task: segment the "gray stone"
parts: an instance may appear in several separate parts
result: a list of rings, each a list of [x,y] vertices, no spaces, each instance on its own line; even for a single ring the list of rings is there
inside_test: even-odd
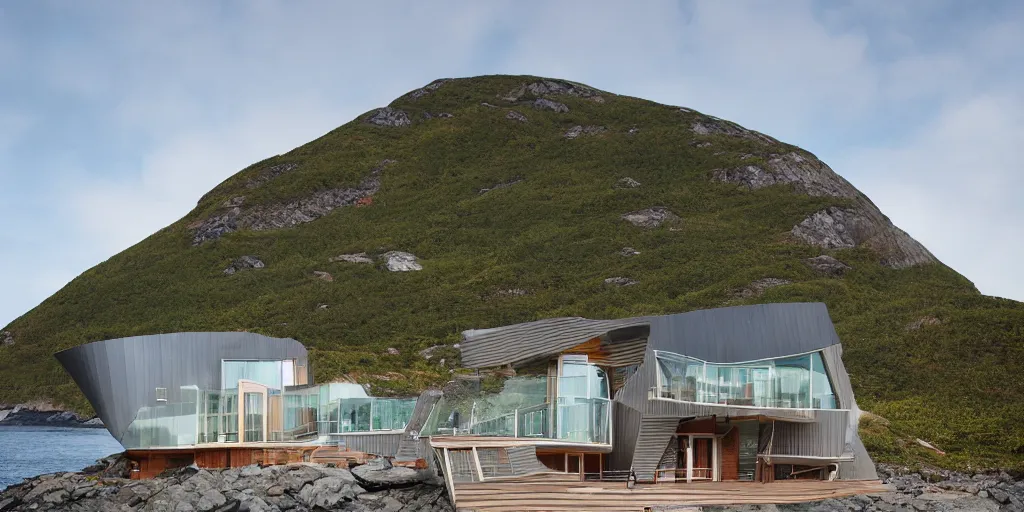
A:
[[[661,206],[654,207],[627,213],[622,215],[623,219],[639,227],[652,228],[660,226],[666,223],[673,223],[681,220],[680,218],[665,207]]]
[[[385,168],[396,162],[393,160],[383,160],[370,171],[369,175],[353,188],[337,188],[318,191],[306,197],[287,202],[252,206],[247,208],[235,207],[226,212],[216,214],[206,219],[190,224],[187,229],[194,230],[193,245],[199,245],[205,242],[217,239],[229,233],[240,230],[258,231],[288,228],[310,222],[326,215],[337,208],[356,205],[372,196],[380,189],[380,175]]]
[[[631,247],[625,247],[618,253],[625,257],[630,257],[635,256],[641,254],[640,252]]]
[[[385,107],[376,110],[367,120],[368,123],[380,126],[395,127],[407,126],[411,124],[410,117],[403,111],[389,107]]]
[[[574,139],[583,136],[587,136],[599,134],[605,131],[604,126],[586,126],[576,125],[568,130],[564,135],[565,138]]]
[[[641,186],[641,182],[629,177],[625,177],[618,180],[615,185],[615,188],[625,189],[626,188],[637,188]]]
[[[851,269],[851,267],[829,255],[822,255],[804,260],[808,266],[820,273],[836,277],[843,275],[846,271]]]
[[[528,122],[528,118],[524,115],[518,112],[513,110],[509,110],[506,115],[507,119],[513,120],[521,122]]]
[[[693,133],[700,136],[717,135],[724,135],[737,137],[765,144],[773,145],[779,143],[775,139],[755,131],[749,130],[735,123],[710,116],[706,116],[698,121],[692,121],[690,126]]]
[[[370,461],[365,464],[357,466],[351,469],[351,474],[364,488],[374,489],[414,484],[422,481],[429,476],[426,472],[421,472],[411,468],[393,466],[385,459],[378,458]]]
[[[989,492],[986,490],[980,490],[977,495],[982,498],[989,498]]]
[[[0,498],[0,512],[4,512],[13,509],[16,501],[12,496],[11,498]]]
[[[625,277],[618,276],[616,277],[605,278],[604,282],[606,285],[623,286],[629,286],[634,285],[639,283],[639,281],[635,280]]]
[[[231,275],[240,270],[253,269],[261,269],[265,267],[265,263],[256,256],[249,255],[245,255],[233,261],[223,272],[228,275]]]
[[[330,258],[330,262],[337,262],[360,263],[371,264],[375,261],[364,252],[349,254],[342,254],[338,256]]]
[[[507,297],[516,297],[525,296],[529,294],[527,290],[520,288],[511,288],[507,289],[501,289],[494,293],[498,296]]]
[[[416,99],[426,95],[434,91],[452,79],[438,79],[425,86],[422,88],[416,90],[409,94],[411,98]]]
[[[313,507],[320,507],[324,509],[330,509],[352,499],[364,491],[361,487],[338,476],[330,476],[316,480],[313,484],[303,487],[298,496],[299,500]]]
[[[397,349],[392,347],[388,347],[386,351],[389,355],[395,356],[400,355],[400,351]]]
[[[543,80],[541,81],[525,84],[505,95],[503,99],[507,101],[514,102],[526,97],[539,97],[553,95],[563,95],[587,98],[599,103],[604,103],[605,100],[599,95],[598,91],[590,87],[565,81],[555,80]]]
[[[325,271],[313,271],[313,276],[321,280],[328,282],[333,282],[334,278],[331,274]]]
[[[242,206],[244,203],[246,196],[237,196],[225,201],[221,205],[222,208],[232,208]]]
[[[515,176],[502,182],[500,182],[488,188],[483,188],[478,190],[478,194],[483,194],[487,192],[492,191],[497,189],[506,188],[521,182],[524,181],[524,178],[520,176]]]
[[[15,342],[14,337],[12,333],[8,331],[0,331],[0,343],[4,346],[12,346]]]
[[[195,507],[188,502],[177,502],[174,506],[174,512],[191,512],[195,511]]]
[[[933,316],[927,316],[918,319],[910,323],[905,327],[908,331],[921,329],[922,327],[939,325],[943,324],[941,320]],[[937,451],[941,451],[934,447],[929,445],[928,448]]]
[[[1005,491],[997,488],[993,488],[988,491],[992,498],[992,499],[1001,504],[1005,504],[1009,502],[1009,494]]]
[[[826,249],[847,248],[862,246],[872,249],[881,256],[881,264],[898,269],[937,261],[933,255],[918,242],[896,227],[873,206],[855,209],[831,207],[814,213],[793,228],[791,232],[794,238],[805,243]]]
[[[394,272],[419,271],[423,269],[417,257],[411,253],[399,251],[388,251],[380,256],[388,270]]]
[[[201,512],[208,512],[221,507],[226,504],[227,500],[223,494],[215,490],[212,489],[202,493],[196,507]]]
[[[284,163],[269,167],[261,171],[254,177],[248,180],[246,184],[247,189],[257,188],[276,178],[281,175],[294,170],[300,167],[295,163]],[[222,206],[227,207],[231,207],[240,206],[244,200],[244,196],[233,198]]]
[[[633,135],[640,132],[640,130],[638,127],[634,126],[627,130],[627,132],[629,135]]]
[[[744,288],[736,292],[736,298],[753,298],[761,295],[768,289],[775,287],[791,284],[792,282],[789,280],[777,278],[764,278],[752,282]]]
[[[43,480],[36,485],[21,499],[25,502],[30,502],[57,491],[67,491],[66,487],[67,485],[63,480],[55,479],[53,475],[43,475],[37,479]],[[48,477],[44,481],[43,477]]]
[[[544,98],[537,98],[532,104],[532,108],[539,110],[549,110],[558,113],[565,113],[569,112],[569,108],[564,104]]]
[[[289,470],[278,477],[277,483],[290,493],[297,493],[305,486],[312,483],[317,479],[323,476],[321,472],[313,467],[308,465],[303,464],[301,465],[289,466]]]
[[[266,492],[267,496],[280,496],[284,494],[284,488],[279,485],[274,485],[269,487]]]

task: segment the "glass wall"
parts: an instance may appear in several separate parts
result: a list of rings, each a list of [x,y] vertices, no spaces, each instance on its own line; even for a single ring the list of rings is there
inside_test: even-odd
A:
[[[777,408],[807,408],[836,409],[835,397],[819,352],[796,356],[732,364],[709,363],[701,360],[669,352],[656,351],[658,370],[657,394],[661,398],[700,403]]]
[[[291,365],[291,361],[240,361],[224,360],[221,367],[222,389],[237,389],[239,380],[250,380],[274,389],[282,389],[285,384],[285,372],[283,367],[286,363]]]
[[[190,386],[179,389],[182,401],[141,408],[121,439],[122,444],[127,448],[166,447],[195,444],[198,432],[198,389]]]
[[[263,422],[264,414],[263,393],[244,393],[245,407],[244,430],[245,428],[244,437],[245,442],[259,442],[263,441]]]

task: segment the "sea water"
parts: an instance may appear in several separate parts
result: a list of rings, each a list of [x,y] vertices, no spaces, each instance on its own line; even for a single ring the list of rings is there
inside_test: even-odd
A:
[[[43,474],[68,471],[78,471],[94,463],[98,459],[124,450],[119,443],[103,428],[32,427],[27,426],[0,426],[0,490],[28,478]]]

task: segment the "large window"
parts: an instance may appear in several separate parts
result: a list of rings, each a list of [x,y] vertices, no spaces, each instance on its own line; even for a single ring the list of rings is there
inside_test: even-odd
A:
[[[239,380],[246,380],[253,381],[273,389],[282,389],[286,386],[294,385],[294,370],[293,361],[254,361],[224,360],[221,367],[222,383],[222,389],[237,389]]]
[[[820,353],[816,352],[803,355],[732,364],[709,363],[698,359],[668,352],[655,351],[658,367],[658,380],[657,393],[658,397],[682,401],[714,404],[776,408],[803,408],[836,409],[836,401]]]

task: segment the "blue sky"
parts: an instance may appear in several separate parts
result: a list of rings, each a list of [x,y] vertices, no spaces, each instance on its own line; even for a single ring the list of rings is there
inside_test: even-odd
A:
[[[1024,176],[1020,157],[1024,142],[1024,2],[892,1],[484,2],[277,2],[256,0],[213,2],[0,2],[0,295],[0,327],[24,313],[79,274],[186,214],[204,192],[250,163],[291,149],[436,78],[497,73],[531,74],[572,79],[614,92],[687,107],[735,121],[812,151],[868,195],[895,222],[988,294],[1024,300]]]

